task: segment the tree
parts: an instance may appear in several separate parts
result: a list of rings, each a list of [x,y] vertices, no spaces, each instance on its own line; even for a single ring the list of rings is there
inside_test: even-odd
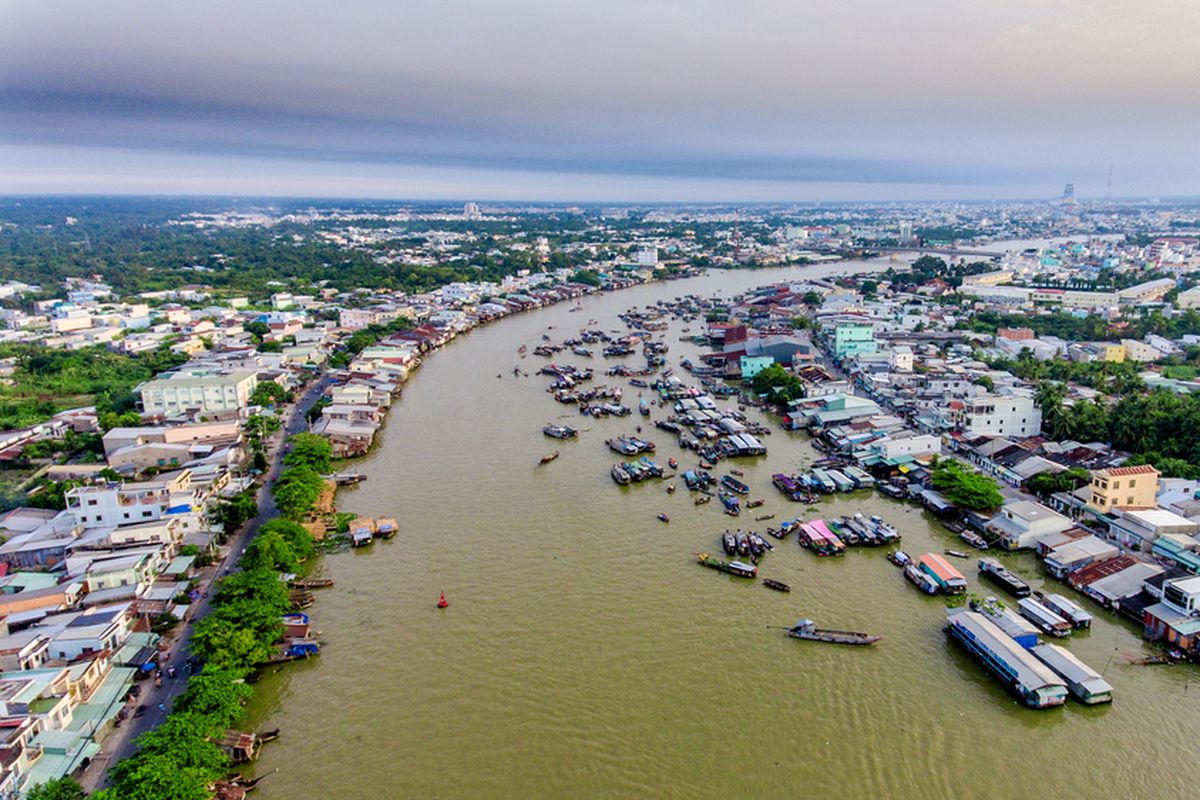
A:
[[[1055,493],[1072,491],[1087,483],[1090,479],[1090,475],[1086,469],[1076,467],[1055,473],[1051,472],[1044,472],[1033,476],[1026,481],[1025,485],[1027,489],[1042,498],[1046,498]]]
[[[933,487],[941,492],[952,502],[962,507],[972,510],[986,510],[993,509],[1003,504],[1004,499],[996,483],[992,478],[967,470],[956,460],[950,459],[939,462],[933,472]]]
[[[287,541],[276,531],[258,533],[247,547],[241,561],[243,566],[249,568],[268,568],[292,573],[299,567],[299,559]]]
[[[324,481],[318,473],[308,466],[291,466],[284,470],[271,490],[279,512],[289,519],[302,519],[316,502],[324,486]]]
[[[299,559],[306,559],[316,552],[312,536],[303,526],[293,521],[284,519],[273,519],[263,524],[259,531],[259,535],[268,534],[279,535],[289,546]]]
[[[265,381],[258,383],[250,399],[252,404],[261,406],[276,405],[283,402],[290,402],[292,398],[292,392],[274,381]]]
[[[211,739],[224,731],[216,720],[189,713],[173,713],[157,727],[143,734],[136,740],[139,750],[135,755],[116,764],[109,772],[116,795],[124,800],[206,800],[211,796],[207,786],[228,768],[229,760]]]
[[[222,616],[211,615],[199,621],[195,626],[191,648],[194,655],[206,663],[206,668],[244,670],[265,662],[274,653],[270,642],[265,642],[252,630]]]
[[[36,785],[25,794],[26,800],[83,800],[87,797],[81,785],[69,776],[60,779]]]
[[[581,269],[572,274],[571,279],[572,282],[579,283],[595,287],[600,287],[602,282],[599,274],[596,270],[590,269]]]
[[[173,713],[180,712],[198,715],[212,720],[222,729],[230,727],[240,719],[244,712],[243,705],[253,693],[251,688],[243,682],[246,673],[240,670],[206,670],[191,677],[185,691],[176,701],[173,707]]]
[[[305,466],[319,473],[327,473],[331,467],[332,449],[330,442],[322,436],[310,433],[301,433],[291,436],[288,440],[289,450],[284,459],[284,463],[289,466]]]
[[[807,307],[814,308],[821,306],[823,302],[822,295],[814,290],[810,290],[805,292],[802,297],[802,301]]]

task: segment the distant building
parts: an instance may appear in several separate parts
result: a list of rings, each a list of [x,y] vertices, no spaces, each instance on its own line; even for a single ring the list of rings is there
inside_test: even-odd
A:
[[[1042,420],[1042,415],[1032,396],[1022,395],[1005,395],[985,394],[971,399],[964,407],[962,429],[977,434],[997,435],[1007,437],[1024,438],[1040,433]]]
[[[135,388],[141,399],[143,410],[148,414],[175,414],[194,410],[205,413],[239,410],[248,406],[257,383],[256,372],[244,371],[220,375],[200,376],[185,375],[156,379],[142,384]]]
[[[834,352],[839,357],[864,353],[873,353],[877,351],[877,347],[872,326],[855,324],[840,324],[835,328],[834,345]]]

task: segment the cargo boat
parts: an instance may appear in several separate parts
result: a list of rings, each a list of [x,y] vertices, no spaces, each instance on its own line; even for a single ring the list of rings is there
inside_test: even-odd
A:
[[[705,553],[701,553],[696,555],[699,564],[722,572],[740,577],[753,579],[757,577],[757,567],[737,561],[724,561]]]
[[[903,573],[906,578],[920,589],[927,594],[932,595],[937,594],[939,586],[933,578],[922,571],[914,563],[907,563],[903,569]]]
[[[871,645],[881,640],[881,636],[857,632],[817,628],[811,619],[800,619],[793,628],[787,629],[787,636],[794,638],[848,645]]]
[[[980,613],[959,608],[947,610],[948,622],[946,630],[950,636],[962,646],[1029,707],[1041,709],[1064,705],[1067,695],[1067,686],[1056,674]]]
[[[986,578],[1017,598],[1029,597],[1031,593],[1030,585],[1003,566],[998,560],[991,558],[984,558],[979,560],[978,565],[979,572]]]

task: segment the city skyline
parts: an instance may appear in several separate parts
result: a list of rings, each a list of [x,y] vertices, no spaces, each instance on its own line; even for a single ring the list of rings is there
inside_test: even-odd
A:
[[[720,3],[496,4],[461,2],[430,8],[359,0],[333,10],[303,3],[177,5],[12,3],[0,17],[0,182],[8,193],[121,193],[624,202],[771,202],[1054,198],[1070,181],[1081,199],[1104,197],[1112,167],[1112,196],[1193,196],[1200,168],[1191,151],[1200,83],[1189,59],[1200,14],[1194,4],[1002,0],[897,8],[885,3]]]

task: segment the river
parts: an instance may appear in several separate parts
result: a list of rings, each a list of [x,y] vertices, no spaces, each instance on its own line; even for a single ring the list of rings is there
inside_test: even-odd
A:
[[[1200,692],[1192,667],[1132,667],[1126,655],[1146,652],[1135,628],[1094,607],[1095,626],[1065,643],[1116,687],[1112,706],[1028,711],[945,638],[943,600],[921,596],[877,550],[852,550],[843,560],[818,559],[788,538],[765,558],[760,573],[792,584],[790,595],[700,568],[693,553],[719,550],[717,536],[731,524],[715,502],[696,508],[684,486],[672,496],[657,482],[621,488],[610,479],[606,437],[631,430],[639,418],[590,420],[552,401],[534,355],[518,362],[517,347],[537,344],[544,332],[563,339],[593,317],[603,329],[623,329],[616,316],[627,308],[689,293],[728,295],[777,280],[884,268],[884,261],[721,273],[587,298],[580,314],[563,305],[506,319],[459,338],[427,359],[393,407],[374,451],[355,465],[369,480],[338,495],[342,510],[399,518],[402,530],[395,540],[324,558],[321,568],[337,585],[319,593],[312,619],[326,644],[319,659],[278,670],[261,680],[246,724],[283,730],[256,766],[262,798],[708,798],[790,796],[830,798],[995,798],[1162,797],[1195,791]],[[898,527],[910,554],[961,544],[918,509],[862,492],[821,500],[820,516],[877,512]],[[774,429],[767,458],[744,460],[745,480],[780,520],[806,513],[770,487],[771,472],[798,469],[818,457],[806,437]],[[801,616],[830,627],[871,631],[886,638],[872,649],[794,641],[767,626],[791,624]],[[586,429],[577,442],[545,439],[539,428],[555,418]],[[662,463],[672,454],[692,465],[666,433],[648,427]],[[1031,555],[1004,559],[1037,587],[1043,580]],[[697,353],[672,323],[669,362]],[[536,468],[540,455],[558,449],[560,459]],[[434,608],[442,589],[451,601],[448,610]],[[973,591],[980,591],[974,570],[963,563]],[[637,388],[627,387],[626,401],[636,405]],[[512,377],[517,362],[531,377]]]

